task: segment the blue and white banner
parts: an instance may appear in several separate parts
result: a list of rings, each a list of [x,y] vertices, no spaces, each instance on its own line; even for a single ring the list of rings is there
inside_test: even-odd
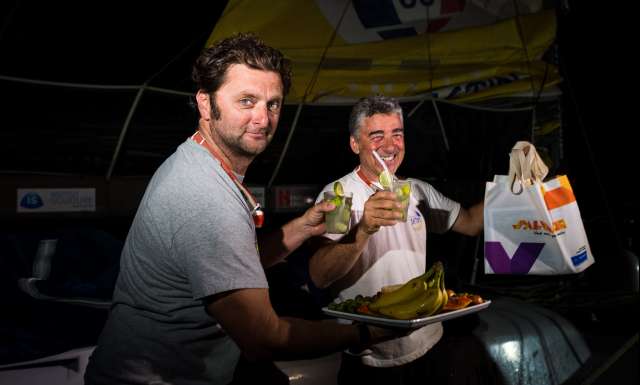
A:
[[[17,191],[17,213],[24,213],[68,212],[96,212],[96,188],[19,188]]]

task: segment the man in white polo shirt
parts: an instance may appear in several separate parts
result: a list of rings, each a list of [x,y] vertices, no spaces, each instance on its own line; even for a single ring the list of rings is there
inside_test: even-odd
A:
[[[384,286],[400,284],[425,272],[427,232],[442,233],[451,230],[471,236],[479,235],[483,227],[483,203],[478,204],[468,209],[447,198],[426,182],[410,178],[411,194],[406,223],[401,221],[400,206],[394,192],[384,191],[377,178],[384,168],[375,158],[373,151],[378,153],[393,174],[402,163],[405,151],[402,109],[396,99],[382,96],[362,98],[353,108],[349,122],[351,150],[359,156],[360,164],[355,170],[339,179],[344,191],[353,193],[350,230],[346,235],[327,234],[314,240],[317,248],[309,262],[310,275],[315,287],[329,290],[338,302],[360,295],[372,296]],[[375,345],[357,355],[344,354],[338,380],[340,384],[357,383],[421,383],[425,380],[421,375],[425,353],[439,341],[443,332],[442,325],[437,323],[428,325],[404,337]],[[316,200],[321,201],[324,191],[333,191],[334,182],[324,188]]]

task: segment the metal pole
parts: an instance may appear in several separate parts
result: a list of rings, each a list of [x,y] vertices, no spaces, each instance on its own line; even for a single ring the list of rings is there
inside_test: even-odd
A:
[[[121,130],[117,145],[116,145],[110,165],[106,175],[106,181],[109,182],[110,180],[125,137],[133,116],[136,110],[140,100],[146,88],[146,83],[139,87],[139,89],[133,102],[123,126]]]
[[[285,143],[284,147],[278,160],[278,162],[266,187],[266,191],[269,191],[278,173],[286,153],[287,153],[288,148],[294,132],[297,125],[302,108],[304,104],[304,98],[298,105],[296,113],[290,130]]]
[[[439,123],[444,144],[446,151],[449,151],[450,149],[445,129],[435,100],[431,99],[437,118]]]

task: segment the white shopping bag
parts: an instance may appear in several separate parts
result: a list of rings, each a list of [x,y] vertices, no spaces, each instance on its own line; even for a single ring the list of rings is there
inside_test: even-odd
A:
[[[512,150],[509,175],[496,175],[493,182],[487,182],[485,194],[484,217],[485,247],[485,274],[519,274],[542,275],[568,274],[581,272],[594,262],[575,197],[567,176],[558,176],[546,182],[541,182],[549,171],[538,155],[533,145],[527,142],[517,142]]]

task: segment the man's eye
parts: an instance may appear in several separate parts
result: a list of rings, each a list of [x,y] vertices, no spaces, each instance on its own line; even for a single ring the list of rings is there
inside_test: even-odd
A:
[[[243,98],[239,100],[239,103],[244,106],[250,106],[254,103],[253,102],[250,98]]]
[[[382,138],[383,137],[378,135],[376,136],[371,136],[370,138],[373,142],[377,142],[381,140]]]
[[[280,102],[270,102],[268,105],[268,107],[269,111],[274,112],[276,112],[280,110]]]

